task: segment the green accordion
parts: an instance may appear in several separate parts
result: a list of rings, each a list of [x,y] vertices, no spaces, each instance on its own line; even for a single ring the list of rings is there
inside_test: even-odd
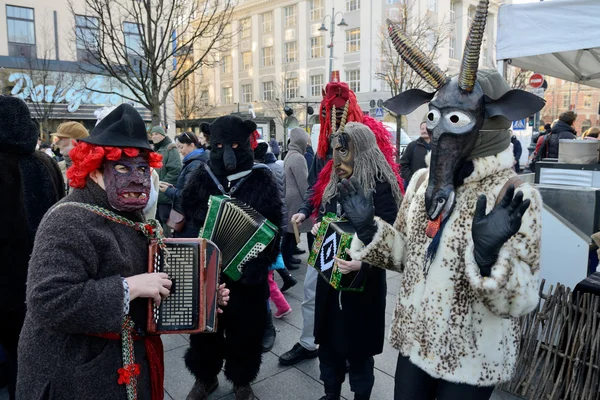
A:
[[[353,227],[348,221],[341,219],[332,213],[329,213],[323,218],[308,259],[308,264],[316,269],[319,273],[331,286],[340,291],[363,291],[365,280],[359,278],[359,272],[353,272],[343,275],[333,257],[345,260],[350,259],[345,250],[350,248],[353,237],[355,231]]]
[[[208,210],[204,225],[198,237],[210,240],[221,250],[222,266],[222,272],[234,280],[240,280],[243,270],[244,264],[255,257],[272,243],[278,232],[278,228],[250,206],[236,199],[226,196],[210,196],[208,204]]]

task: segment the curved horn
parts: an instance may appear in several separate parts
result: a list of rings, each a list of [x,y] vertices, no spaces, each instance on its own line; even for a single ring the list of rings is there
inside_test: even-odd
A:
[[[465,48],[462,60],[458,82],[459,88],[468,93],[472,92],[474,88],[477,76],[480,52],[485,30],[489,4],[489,0],[480,0],[477,6],[476,13],[468,35],[466,41]]]
[[[446,83],[449,79],[440,68],[435,65],[424,52],[420,50],[410,38],[402,30],[399,24],[387,18],[387,22],[389,35],[395,48],[404,61],[420,76],[428,83],[437,90]]]
[[[339,129],[340,132],[344,131],[347,120],[349,108],[350,101],[348,100],[345,105],[341,119],[341,121]]]

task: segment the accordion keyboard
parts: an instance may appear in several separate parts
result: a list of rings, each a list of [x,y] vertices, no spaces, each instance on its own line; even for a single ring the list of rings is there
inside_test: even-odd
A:
[[[242,203],[227,202],[222,206],[220,224],[217,228],[216,226],[213,236],[213,241],[218,245],[222,255],[223,265],[228,265],[238,252],[240,247],[240,243],[245,243],[252,237],[258,226],[257,218],[252,214],[257,214],[254,210]]]

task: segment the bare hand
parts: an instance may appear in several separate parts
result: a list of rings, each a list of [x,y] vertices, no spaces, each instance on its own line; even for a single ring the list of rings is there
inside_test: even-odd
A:
[[[159,185],[159,191],[162,193],[166,192],[166,191],[168,188],[174,186],[166,182],[160,182]]]
[[[302,213],[295,213],[291,218],[291,222],[295,223],[299,225],[306,219],[306,216]]]
[[[315,236],[316,236],[320,227],[321,223],[319,222],[315,224],[314,224],[311,230],[311,234]]]
[[[361,261],[355,260],[350,260],[348,261],[340,259],[341,258],[334,257],[335,262],[336,261],[338,268],[342,274],[346,274],[360,270],[362,263]]]
[[[146,273],[125,278],[129,287],[130,293],[130,300],[133,300],[137,298],[152,298],[157,306],[160,305],[161,300],[167,298],[170,293],[170,289],[172,285],[172,281],[168,279],[168,275],[165,273]]]
[[[219,287],[218,292],[218,296],[217,303],[221,306],[227,306],[229,299],[230,290],[226,288],[226,284],[221,284]],[[219,313],[223,313],[223,311],[219,306],[217,309],[218,314]]]

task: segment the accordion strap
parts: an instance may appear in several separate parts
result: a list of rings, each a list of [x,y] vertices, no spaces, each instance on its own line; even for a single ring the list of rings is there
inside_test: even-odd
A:
[[[217,178],[214,174],[209,165],[205,162],[204,167],[205,169],[215,184],[222,194],[226,196],[232,196],[246,180],[251,174],[249,174],[239,179],[237,183],[227,192],[226,192],[224,187]],[[263,164],[254,164],[251,170],[252,171],[259,169],[266,169],[271,170]]]

